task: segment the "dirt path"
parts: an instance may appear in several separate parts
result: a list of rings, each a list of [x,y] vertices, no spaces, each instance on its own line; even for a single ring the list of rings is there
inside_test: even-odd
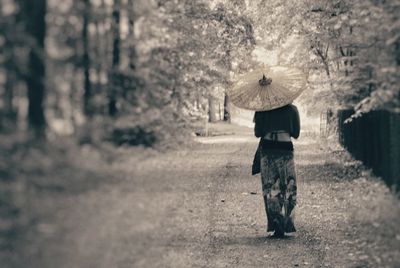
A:
[[[267,236],[265,216],[261,192],[260,178],[250,176],[250,165],[257,142],[249,131],[240,135],[203,138],[192,149],[178,150],[136,163],[129,159],[119,164],[126,177],[122,182],[111,184],[78,195],[64,197],[57,205],[57,212],[54,216],[58,230],[49,231],[48,237],[43,240],[43,248],[38,250],[38,257],[31,262],[32,267],[106,267],[310,267],[399,267],[399,239],[395,234],[399,221],[399,206],[383,185],[373,179],[362,177],[350,161],[345,166],[331,153],[324,152],[315,137],[304,137],[295,144],[299,202],[296,217],[297,234],[284,239],[274,239]],[[382,204],[390,209],[393,215],[382,219],[387,213],[381,209]],[[369,203],[366,191],[373,194],[375,201]],[[364,202],[351,202],[356,198]]]

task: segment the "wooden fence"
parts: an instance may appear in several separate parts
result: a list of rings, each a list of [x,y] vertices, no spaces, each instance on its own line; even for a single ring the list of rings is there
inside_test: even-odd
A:
[[[388,185],[400,189],[400,113],[396,113],[387,111],[373,111],[359,118],[353,119],[350,123],[345,123],[346,119],[353,114],[353,110],[340,110],[338,113],[338,130],[340,143],[358,160],[362,161],[364,165],[371,168],[376,175],[381,177]]]

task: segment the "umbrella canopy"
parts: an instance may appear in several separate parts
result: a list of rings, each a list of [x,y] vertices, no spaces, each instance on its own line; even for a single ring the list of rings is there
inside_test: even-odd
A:
[[[274,66],[272,67],[263,67],[250,72],[240,77],[234,87],[228,90],[227,92],[231,102],[238,107],[255,111],[267,111],[282,107],[293,102],[301,93],[305,89],[306,81],[307,80],[305,75],[300,69],[282,66]]]

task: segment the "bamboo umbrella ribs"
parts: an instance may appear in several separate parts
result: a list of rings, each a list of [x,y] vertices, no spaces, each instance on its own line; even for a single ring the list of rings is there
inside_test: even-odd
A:
[[[296,68],[281,66],[275,66],[271,67],[263,67],[242,75],[238,80],[234,87],[228,90],[228,94],[232,103],[240,108],[256,111],[266,111],[275,109],[292,103],[302,92],[305,88],[306,84],[306,76],[302,71]]]

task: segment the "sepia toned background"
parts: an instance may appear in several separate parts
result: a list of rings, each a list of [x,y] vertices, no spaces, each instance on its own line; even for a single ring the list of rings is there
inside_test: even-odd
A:
[[[400,204],[398,198],[400,164],[400,1],[367,0],[99,0],[0,0],[0,267],[354,267],[400,267]],[[300,138],[295,141],[296,168],[299,181],[297,219],[298,232],[286,239],[276,240],[267,237],[260,178],[251,176],[251,165],[258,140],[253,135],[253,112],[240,109],[231,104],[227,93],[239,76],[263,64],[291,66],[301,69],[307,77],[307,88],[295,102],[300,112],[302,127]]]

